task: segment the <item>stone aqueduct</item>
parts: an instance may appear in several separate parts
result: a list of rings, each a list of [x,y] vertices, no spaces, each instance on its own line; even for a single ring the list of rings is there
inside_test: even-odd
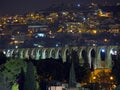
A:
[[[42,60],[48,58],[52,58],[57,59],[62,58],[63,62],[66,62],[66,58],[68,54],[69,56],[72,50],[73,50],[77,52],[79,58],[79,62],[82,63],[84,63],[84,60],[83,55],[86,54],[85,56],[87,57],[87,62],[89,63],[90,67],[93,65],[94,69],[101,68],[103,68],[102,62],[103,63],[104,61],[105,66],[103,67],[106,68],[111,68],[112,64],[112,59],[111,54],[112,54],[116,55],[117,49],[118,51],[118,46],[82,46],[78,47],[63,47],[47,48],[24,48],[18,49],[20,48],[16,49],[2,49],[1,51],[8,57],[14,57],[12,56],[23,59],[31,57],[32,58],[36,60]],[[103,61],[101,59],[101,51],[105,52],[105,60]],[[94,59],[93,58],[91,54],[93,50],[95,54]],[[87,52],[85,53],[82,52]]]

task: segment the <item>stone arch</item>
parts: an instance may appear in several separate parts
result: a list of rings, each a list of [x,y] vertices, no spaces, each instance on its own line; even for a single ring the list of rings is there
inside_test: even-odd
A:
[[[98,48],[97,46],[96,57],[96,62],[97,68],[105,68],[106,67],[106,53],[107,51],[106,46],[99,46]],[[104,48],[105,52],[105,59],[104,57],[105,60],[102,60],[101,56],[101,52]],[[104,51],[103,50],[103,52],[104,52]]]
[[[46,48],[46,51],[44,48],[45,54],[45,59],[48,58],[50,58],[50,48]]]
[[[106,64],[106,68],[112,68],[112,55],[110,54],[114,54],[113,53],[117,55],[117,46],[109,46],[108,48],[107,46],[107,51],[106,62],[107,66]],[[111,51],[113,51],[114,48],[116,51],[116,53]]]
[[[12,49],[11,52],[11,56],[12,58],[15,50],[16,49]]]
[[[38,60],[42,58],[43,59],[45,59],[49,57],[49,58],[51,57],[55,57],[53,58],[57,59],[61,57],[64,63],[65,61],[66,63],[67,58],[67,54],[69,55],[71,54],[71,50],[77,50],[77,52],[79,57],[79,61],[80,65],[82,62],[82,64],[86,62],[83,57],[87,57],[88,63],[90,64],[90,68],[92,64],[90,63],[93,62],[95,70],[97,68],[110,68],[111,68],[112,64],[111,50],[116,49],[117,51],[119,46],[101,46],[91,47],[93,46],[89,47],[91,46],[85,47],[87,46],[82,46],[80,47],[65,47],[61,48],[63,47],[51,48],[37,48],[27,49],[29,48],[23,49],[25,48],[21,49],[2,49],[1,51],[8,57],[12,57],[13,53],[19,52],[17,53],[19,53],[19,57],[22,59],[27,58],[29,58],[29,56],[35,57],[36,60]],[[106,53],[105,54],[105,61],[104,59],[102,62],[100,53],[102,48],[104,48]],[[95,50],[95,61],[93,61],[91,60],[91,56],[92,50]],[[82,54],[85,50],[87,54],[88,55],[84,56]],[[104,67],[103,66],[103,61],[104,61],[104,65],[105,63]]]
[[[12,57],[17,58],[19,57],[19,49],[13,49],[9,50],[10,52],[10,56],[8,57]]]
[[[35,59],[36,53],[35,52],[35,48],[34,48],[30,50],[32,51],[31,52],[30,57],[33,59]]]
[[[96,47],[89,47],[87,51],[88,52],[87,56],[88,54],[88,62],[90,66],[90,68],[91,68],[95,69],[96,67],[96,54],[95,56],[96,51]]]
[[[25,51],[25,58],[29,59],[30,52],[30,48],[27,48]]]
[[[37,60],[41,59],[42,55],[42,48],[38,48],[33,52],[36,54],[35,59]]]
[[[26,57],[28,60],[29,56],[28,53],[29,49],[27,48],[25,49],[23,49],[23,56],[24,60]]]
[[[20,59],[24,59],[24,49],[20,49],[19,52],[19,57]]]
[[[61,48],[56,48],[55,51],[55,59],[58,59],[62,57],[62,53]]]
[[[21,49],[18,49],[18,58],[20,58],[20,53]]]
[[[106,47],[102,47],[100,50],[100,55],[101,61],[106,61],[106,56],[108,51]]]
[[[11,57],[11,51],[12,50],[8,49],[6,51],[6,57]]]
[[[68,49],[70,48],[65,48],[67,47],[63,48],[62,49],[62,58],[63,62],[66,62],[67,56],[68,53],[66,52],[70,50]],[[70,53],[71,52],[69,52],[69,53]]]
[[[48,49],[47,48],[43,48],[42,50],[42,54],[41,59],[46,59],[48,55]]]
[[[35,49],[34,48],[30,48],[26,50],[28,50],[27,54],[28,52],[28,57],[32,59],[34,59],[36,57],[32,55],[35,53],[33,53]]]
[[[112,61],[117,60],[118,51],[118,47],[117,46],[113,46],[115,47],[112,47],[110,51],[111,57],[111,59]]]
[[[101,59],[101,68],[107,68],[107,53],[109,52],[106,46],[102,47],[101,47],[100,51]]]
[[[54,58],[55,60],[55,48],[50,48],[49,53],[49,58]]]
[[[79,49],[78,47],[78,52],[79,62],[81,66],[85,63],[85,61],[82,55],[83,51],[85,50],[86,52],[86,47],[80,47]]]
[[[18,58],[19,58],[19,49],[13,49],[11,52],[11,57]]]

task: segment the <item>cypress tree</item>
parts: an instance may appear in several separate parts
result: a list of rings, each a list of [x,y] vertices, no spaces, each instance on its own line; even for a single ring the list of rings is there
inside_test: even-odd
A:
[[[23,68],[21,68],[21,72],[18,77],[19,90],[23,90],[24,82],[25,76]]]
[[[34,67],[32,63],[33,62],[28,62],[27,65],[27,69],[25,77],[24,89],[22,90],[37,90],[36,82],[35,78]]]

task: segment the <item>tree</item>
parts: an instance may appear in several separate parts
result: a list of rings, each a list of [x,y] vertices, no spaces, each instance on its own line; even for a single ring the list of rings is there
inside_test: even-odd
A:
[[[24,83],[25,79],[24,81],[25,77],[25,76],[23,68],[21,68],[21,73],[19,74],[17,82],[18,82],[19,86],[19,90],[23,90]]]
[[[5,63],[3,68],[1,72],[6,81],[10,86],[10,88],[11,88],[13,84],[17,82],[17,78],[21,71],[21,67],[22,68],[26,71],[26,62],[24,60],[18,59],[10,59],[12,60],[7,60],[7,62]]]
[[[74,63],[72,61],[72,64],[70,68],[69,81],[69,87],[76,87],[76,80],[74,68]]]
[[[11,90],[11,86],[9,82],[7,81],[7,77],[5,77],[2,73],[1,71],[0,73],[0,90]]]
[[[25,79],[24,86],[23,90],[37,90],[36,81],[35,76],[35,72],[34,67],[32,63],[33,62],[28,62],[27,65],[27,70],[25,75]]]
[[[86,62],[81,68],[81,70],[79,74],[81,75],[81,81],[84,82],[88,83],[90,79],[91,73],[91,71],[88,64]],[[82,76],[81,74],[82,72]]]
[[[84,63],[83,61],[82,65],[79,59],[78,54],[76,51],[72,51],[71,56],[71,61],[73,61],[74,62],[75,72],[77,82],[89,82],[90,75],[91,73],[89,65],[87,61],[87,58],[84,59],[86,59]],[[86,53],[86,52],[85,51],[85,53]],[[84,57],[85,57],[85,56],[84,55]]]
[[[119,49],[117,57],[117,59],[112,62],[114,63],[112,69],[112,74],[114,75],[117,85],[120,85],[120,49]]]
[[[0,52],[0,65],[1,65],[5,63],[7,58],[3,52]]]

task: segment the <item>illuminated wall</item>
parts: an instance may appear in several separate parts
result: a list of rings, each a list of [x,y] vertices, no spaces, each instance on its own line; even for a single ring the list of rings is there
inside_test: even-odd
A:
[[[81,66],[82,65],[87,62],[88,63],[89,63],[91,69],[93,67],[94,69],[101,68],[111,68],[112,66],[112,60],[116,59],[111,57],[113,56],[117,56],[117,54],[118,46],[87,46],[89,47],[85,46],[81,46],[79,47],[65,47],[49,48],[27,48],[17,49],[13,49],[5,50],[7,49],[1,50],[7,57],[22,58],[20,59],[31,58],[37,60],[43,60],[47,58],[52,58],[57,59],[62,58],[63,62],[67,62],[66,61],[67,56],[70,56],[72,51],[76,51],[79,58],[79,62]]]

